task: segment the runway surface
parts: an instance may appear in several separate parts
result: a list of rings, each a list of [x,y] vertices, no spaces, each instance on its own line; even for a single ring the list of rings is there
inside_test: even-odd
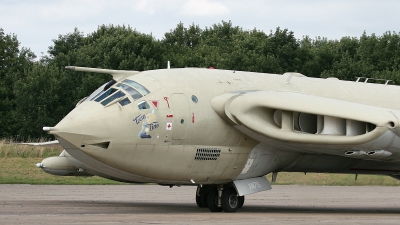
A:
[[[0,185],[0,224],[130,224],[293,224],[400,224],[400,187],[389,187],[369,186],[365,187],[321,186],[281,186],[275,185],[272,190],[246,196],[245,205],[235,213],[212,213],[206,208],[198,208],[194,199],[196,187],[175,187],[171,188],[154,185],[81,185]]]

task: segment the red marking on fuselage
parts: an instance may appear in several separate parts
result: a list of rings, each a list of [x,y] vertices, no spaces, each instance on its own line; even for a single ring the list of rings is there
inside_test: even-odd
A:
[[[167,103],[169,109],[170,108],[169,101],[168,102],[169,98],[168,97],[164,97],[164,99]]]
[[[167,123],[166,130],[172,130],[172,123]]]
[[[153,104],[156,109],[158,109],[158,101],[156,100],[151,100],[152,105]]]

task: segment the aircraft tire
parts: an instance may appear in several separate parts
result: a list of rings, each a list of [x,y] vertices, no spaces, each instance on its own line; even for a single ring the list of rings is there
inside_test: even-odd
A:
[[[222,211],[222,207],[218,207],[218,193],[217,189],[214,189],[208,194],[207,199],[207,203],[208,207],[211,212],[220,212]]]
[[[200,196],[202,207],[203,207],[207,208],[208,206],[207,200],[208,194],[203,194]]]
[[[203,196],[198,196],[196,193],[196,199],[195,197],[197,206],[201,208],[204,207],[202,203],[201,198]]]
[[[223,191],[221,199],[221,205],[224,212],[236,212],[239,207],[240,203],[239,197],[236,192],[233,188],[228,188]]]
[[[205,194],[201,194],[199,197],[196,193],[196,203],[198,207],[202,208],[206,208],[208,207],[207,204],[207,196],[209,195]]]
[[[245,196],[238,196],[239,202],[239,207],[237,208],[242,208],[244,204],[245,198]]]

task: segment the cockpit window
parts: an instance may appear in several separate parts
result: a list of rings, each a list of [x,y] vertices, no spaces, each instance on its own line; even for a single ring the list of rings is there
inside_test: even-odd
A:
[[[138,106],[139,110],[150,109],[150,105],[145,101],[142,101],[138,103]]]
[[[121,92],[123,91],[119,91],[117,92],[108,98],[101,102],[101,104],[105,106],[109,103],[116,99],[118,99],[126,95],[124,94],[126,93]],[[96,100],[97,102],[97,99]]]
[[[131,103],[132,102],[128,99],[130,98],[125,98],[121,100],[120,99],[119,104],[122,106],[124,106]]]
[[[97,97],[112,86],[112,85],[116,83],[116,81],[114,80],[110,80],[110,81],[104,84],[95,91],[89,96],[87,97],[85,101],[90,101],[96,98]]]
[[[118,98],[120,106],[124,106],[131,103],[131,99],[122,97],[126,96],[125,92],[132,96],[133,100],[137,100],[150,93],[150,91],[140,84],[136,82],[131,80],[125,79],[121,83],[115,84],[118,83],[114,80],[112,80],[103,85],[91,94],[85,101],[95,101],[100,103],[105,106]],[[138,104],[140,110],[145,109],[149,109],[150,107],[148,103],[143,101]]]
[[[115,92],[117,89],[111,88],[107,90],[96,99],[95,100],[96,102],[100,102],[101,101]]]
[[[121,82],[129,85],[135,88],[136,89],[144,96],[150,93],[149,90],[148,90],[143,86],[136,82],[128,79],[126,79]]]
[[[127,92],[132,96],[134,100],[140,99],[140,98],[144,96],[141,94],[133,88],[127,85],[120,83],[121,84],[117,84],[116,87],[119,87]]]
[[[113,79],[109,81],[104,88],[104,91],[108,89],[117,82],[117,81]]]

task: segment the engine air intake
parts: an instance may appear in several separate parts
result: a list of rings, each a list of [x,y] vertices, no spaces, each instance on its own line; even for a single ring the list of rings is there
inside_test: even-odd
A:
[[[264,110],[267,112],[274,112],[269,115],[275,123],[274,125],[280,128],[286,123],[293,131],[311,134],[333,135],[338,136],[356,136],[365,134],[372,131],[376,128],[376,125],[366,122],[358,121],[344,118],[334,117],[323,115],[310,114],[301,112],[297,112],[285,111],[284,113],[288,115],[287,117],[282,116],[282,110],[276,109]]]

